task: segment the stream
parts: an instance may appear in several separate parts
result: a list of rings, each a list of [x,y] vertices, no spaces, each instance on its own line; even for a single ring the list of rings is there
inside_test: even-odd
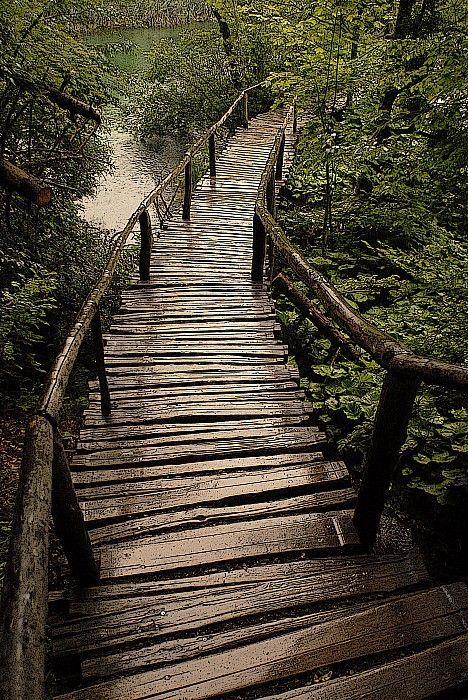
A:
[[[106,109],[104,116],[104,125],[107,130],[107,137],[112,149],[112,170],[102,177],[93,196],[82,199],[83,216],[89,223],[106,229],[121,230],[146,194],[165,176],[169,173],[183,155],[183,144],[176,139],[168,138],[161,140],[158,150],[151,149],[139,140],[127,125],[122,103]],[[115,52],[111,60],[124,72],[131,76],[147,69],[148,65],[147,52],[163,37],[178,35],[178,29],[142,29],[138,30],[121,30],[94,34],[87,38],[91,45],[121,44],[131,41],[135,47],[131,54],[124,50]]]

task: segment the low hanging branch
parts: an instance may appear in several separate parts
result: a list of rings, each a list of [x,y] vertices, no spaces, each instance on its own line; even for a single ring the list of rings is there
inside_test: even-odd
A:
[[[298,289],[284,273],[280,273],[273,281],[280,292],[290,299],[303,315],[310,319],[325,338],[330,341],[332,345],[340,349],[343,355],[349,359],[355,361],[359,359],[360,355],[356,348],[351,344],[343,333],[334,327],[330,320]]]
[[[53,197],[53,193],[51,188],[43,183],[40,179],[33,176],[19,167],[7,160],[0,158],[0,185],[7,190],[16,192],[38,206],[42,207],[50,204]]]
[[[38,84],[26,77],[10,71],[4,68],[0,68],[0,76],[10,78],[18,86],[26,91],[36,94],[43,94],[47,99],[63,109],[68,111],[72,116],[80,115],[86,118],[94,121],[98,124],[101,124],[101,116],[97,110],[86,102],[71,96],[60,90],[52,86],[45,84]]]

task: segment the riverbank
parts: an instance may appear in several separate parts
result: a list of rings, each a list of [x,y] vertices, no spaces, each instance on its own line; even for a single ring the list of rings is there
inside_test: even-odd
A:
[[[150,0],[143,6],[135,0],[119,0],[113,4],[111,12],[105,2],[93,6],[92,12],[82,11],[70,25],[71,31],[86,35],[108,30],[114,31],[132,29],[160,29],[181,27],[192,23],[205,22],[213,18],[211,10],[203,0],[195,0],[191,2],[184,0],[175,0],[171,3],[167,3],[160,0]]]

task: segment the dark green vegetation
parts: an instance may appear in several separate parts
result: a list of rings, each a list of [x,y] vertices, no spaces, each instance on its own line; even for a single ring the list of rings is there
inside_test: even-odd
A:
[[[100,116],[88,106],[99,107],[109,101],[110,87],[114,80],[105,58],[70,35],[67,26],[74,3],[64,2],[49,3],[39,2],[2,3],[0,18],[2,55],[0,67],[0,156],[3,162],[11,163],[23,170],[29,178],[34,177],[53,192],[52,203],[40,208],[26,196],[4,186],[0,190],[0,389],[4,404],[27,408],[34,400],[39,384],[86,293],[102,267],[108,251],[109,236],[84,224],[75,202],[83,195],[91,192],[98,176],[108,164],[108,154],[96,133]]]
[[[312,111],[289,185],[288,198],[281,216],[288,233],[316,267],[328,275],[354,305],[377,325],[419,353],[462,364],[466,361],[468,330],[466,287],[468,253],[466,248],[468,131],[466,121],[468,106],[468,30],[466,2],[433,0],[367,3],[356,0],[305,2],[233,2],[213,1],[218,14],[229,61],[235,71],[242,64],[245,42],[261,43],[270,59],[271,81],[279,99],[297,97],[300,107]],[[280,299],[282,318],[311,399],[342,454],[359,470],[366,451],[384,372],[364,356],[358,365],[330,352],[330,346],[284,297]],[[465,507],[467,495],[467,420],[466,397],[441,389],[425,389],[419,398],[404,452],[400,482],[407,487],[403,493],[413,504],[428,504],[432,514],[455,514],[457,506]]]

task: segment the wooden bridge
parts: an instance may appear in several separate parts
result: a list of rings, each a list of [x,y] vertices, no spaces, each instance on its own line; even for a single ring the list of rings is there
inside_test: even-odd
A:
[[[28,430],[4,599],[2,698],[39,700],[44,688],[44,630],[46,606],[48,521],[50,510],[78,586],[49,594],[50,661],[58,681],[56,697],[69,700],[198,700],[213,698],[280,700],[329,700],[346,698],[407,699],[466,696],[468,677],[468,592],[464,583],[431,583],[418,553],[376,554],[371,551],[387,491],[420,380],[466,388],[467,370],[415,356],[360,317],[319,273],[310,269],[274,221],[275,197],[293,157],[297,117],[294,109],[280,109],[249,120],[247,91],[185,158],[175,172],[143,202],[120,237],[104,275],[89,296],[48,381],[42,403]],[[357,507],[345,465],[329,457],[325,436],[315,425],[276,322],[269,281],[275,252],[305,282],[344,331],[388,369]],[[66,384],[87,329],[92,328],[100,380],[91,386],[90,404],[71,471],[56,427]],[[122,305],[103,344],[98,305],[110,281],[126,239],[139,219],[142,235],[140,278],[124,292]],[[153,247],[149,208],[178,175],[185,183],[183,219],[171,218]],[[215,159],[215,133],[239,105],[243,120],[220,157]],[[192,192],[192,160],[205,142],[209,146],[210,170]],[[343,335],[329,323],[328,334],[339,344]]]

